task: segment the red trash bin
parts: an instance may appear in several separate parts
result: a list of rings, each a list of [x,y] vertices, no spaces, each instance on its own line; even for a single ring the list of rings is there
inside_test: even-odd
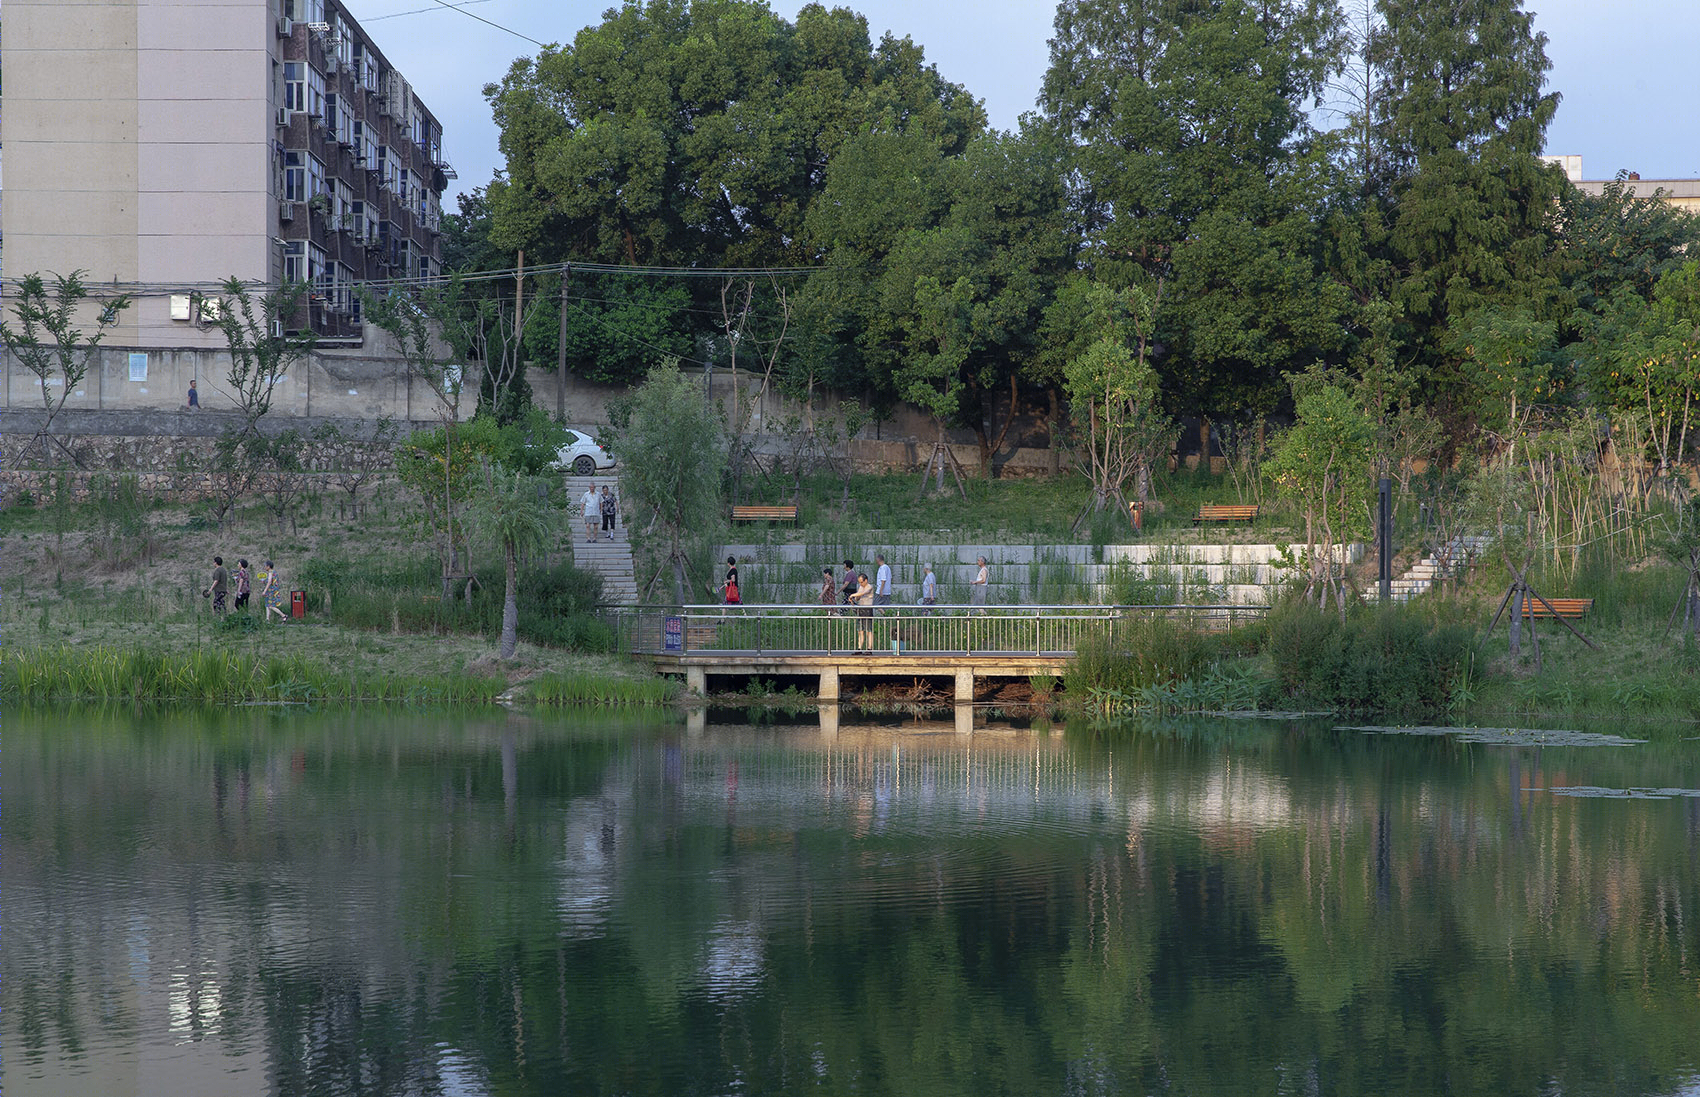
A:
[[[306,592],[302,590],[292,590],[290,594],[291,600],[291,617],[298,620],[304,619],[306,610]]]

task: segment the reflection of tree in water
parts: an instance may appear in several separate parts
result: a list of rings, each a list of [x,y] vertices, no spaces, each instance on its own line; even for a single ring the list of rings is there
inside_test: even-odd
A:
[[[1668,744],[1618,751],[1503,750],[1322,731],[1201,723],[1080,741],[987,730],[971,739],[844,729],[828,744],[795,729],[752,729],[694,739],[555,734],[524,724],[424,734],[409,726],[144,741],[125,734],[70,740],[9,729],[6,891],[9,901],[5,1024],[21,1055],[84,1054],[113,1030],[145,1032],[151,1003],[117,1007],[136,978],[135,937],[107,929],[139,903],[151,912],[145,969],[206,972],[189,1038],[241,1049],[261,1032],[272,1092],[377,1093],[788,1091],[814,1085],[871,1092],[1266,1091],[1270,1083],[1322,1092],[1583,1090],[1609,1076],[1626,1092],[1656,1092],[1695,1064],[1699,803],[1576,801],[1528,791],[1561,784],[1696,784],[1695,763]],[[144,896],[123,894],[123,879],[146,880]],[[149,835],[147,859],[124,835]]]

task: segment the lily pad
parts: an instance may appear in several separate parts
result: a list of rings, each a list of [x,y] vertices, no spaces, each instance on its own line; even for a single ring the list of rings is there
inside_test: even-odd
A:
[[[1586,798],[1605,798],[1662,800],[1683,797],[1700,797],[1700,790],[1673,788],[1638,788],[1616,789],[1593,786],[1566,786],[1549,788],[1545,790],[1555,795]],[[1538,788],[1525,791],[1543,791]]]
[[[1336,729],[1385,734],[1436,736],[1451,736],[1462,742],[1512,746],[1548,746],[1563,747],[1628,746],[1647,742],[1642,740],[1600,733],[1555,729],[1501,728],[1441,726],[1344,726]]]

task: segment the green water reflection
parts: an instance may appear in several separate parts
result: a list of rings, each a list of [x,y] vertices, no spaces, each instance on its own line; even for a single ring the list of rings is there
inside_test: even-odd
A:
[[[1204,720],[1114,731],[980,726],[964,737],[950,719],[814,727],[686,726],[522,715],[245,711],[217,714],[13,713],[4,726],[3,1084],[5,1094],[619,1094],[1626,1093],[1700,1092],[1700,798],[1616,800],[1552,796],[1547,787],[1700,789],[1700,744],[1669,734],[1631,748],[1512,748],[1336,731],[1326,725]]]

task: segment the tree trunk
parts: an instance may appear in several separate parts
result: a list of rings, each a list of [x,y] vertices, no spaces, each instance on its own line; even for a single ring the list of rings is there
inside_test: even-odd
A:
[[[511,538],[504,541],[505,569],[505,590],[501,637],[501,656],[504,660],[513,658],[517,647],[517,563],[515,546]]]

